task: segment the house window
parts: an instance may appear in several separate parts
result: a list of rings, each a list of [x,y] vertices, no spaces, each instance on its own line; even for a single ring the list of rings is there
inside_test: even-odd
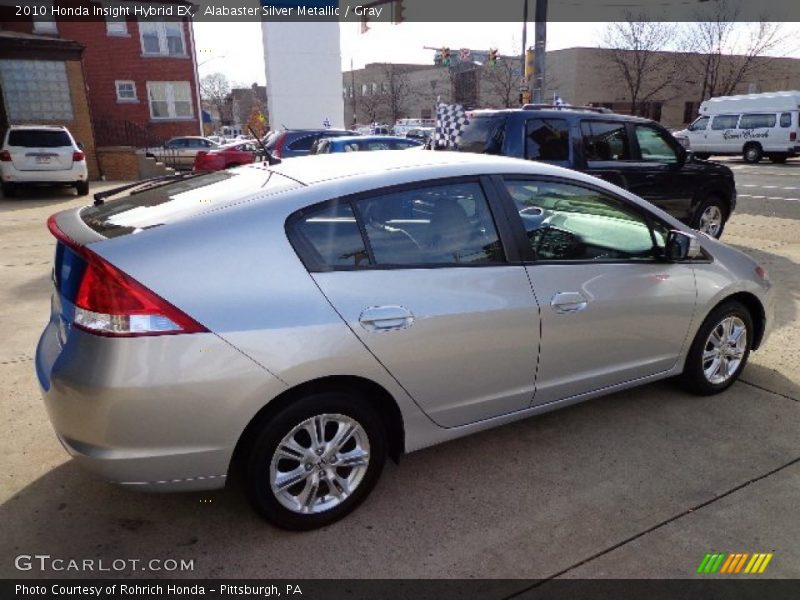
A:
[[[0,60],[0,84],[5,101],[9,121],[53,121],[64,122],[73,120],[73,111],[65,63],[61,61],[23,60],[12,59],[8,60]]]
[[[191,94],[191,87],[189,82],[171,81],[173,82],[147,82],[148,97],[151,117],[155,119],[181,119],[193,117]]]
[[[135,82],[128,80],[118,80],[115,82],[116,88],[117,102],[133,102],[137,101]]]
[[[184,41],[183,28],[182,22],[139,22],[140,35],[142,51],[143,55],[177,56],[186,56],[186,50]]]
[[[361,87],[361,94],[362,96],[366,96],[368,92],[368,86],[365,82]]]
[[[106,20],[106,30],[108,36],[128,36],[127,23],[124,17],[115,18],[109,17]]]
[[[57,34],[58,30],[56,22],[52,16],[46,16],[42,17],[33,17],[33,32],[39,34]]]
[[[371,85],[371,91],[372,95],[376,95],[378,92],[378,84],[374,82]]]
[[[690,123],[694,121],[697,117],[699,113],[699,109],[700,103],[688,101],[684,103],[683,123]]]

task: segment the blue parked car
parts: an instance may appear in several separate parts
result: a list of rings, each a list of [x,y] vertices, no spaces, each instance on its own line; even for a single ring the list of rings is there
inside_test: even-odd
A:
[[[403,150],[422,145],[419,141],[402,137],[379,135],[365,135],[361,136],[343,136],[332,138],[322,138],[316,142],[311,151],[312,154],[319,154],[345,152],[360,151],[389,150]]]

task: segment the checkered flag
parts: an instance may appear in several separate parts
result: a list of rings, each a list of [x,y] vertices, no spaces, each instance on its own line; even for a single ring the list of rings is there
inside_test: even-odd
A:
[[[462,105],[456,104],[451,105],[440,103],[437,108],[436,124],[434,136],[434,149],[447,149],[456,147],[462,130],[468,121],[465,110]]]

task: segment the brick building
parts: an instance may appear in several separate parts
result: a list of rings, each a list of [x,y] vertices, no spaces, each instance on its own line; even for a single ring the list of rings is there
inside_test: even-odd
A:
[[[389,65],[381,63],[367,64],[365,68],[344,72],[342,78],[346,123],[368,123],[374,121],[388,122],[392,120],[389,108],[391,94],[387,74],[391,67],[402,72],[403,85],[394,87],[400,90],[401,117],[430,118],[437,99],[445,103],[456,102],[475,108],[497,108],[519,105],[519,85],[521,62],[518,57],[502,57],[495,66],[483,65],[472,59],[482,53],[472,50],[470,60],[462,63],[455,56],[450,68],[439,65]],[[612,60],[610,51],[598,48],[571,48],[547,52],[545,101],[552,101],[556,95],[568,103],[578,105],[593,103],[623,113],[631,112],[631,102],[617,66]],[[661,122],[669,127],[680,127],[695,119],[702,95],[702,85],[691,69],[679,70],[673,81],[637,108],[637,112]],[[747,77],[736,86],[734,93],[748,93],[800,89],[800,59],[759,57]],[[689,64],[695,55],[684,53],[662,53]],[[721,68],[726,70],[742,57],[723,56]]]
[[[1,18],[13,7],[0,5],[0,29],[79,43],[83,48],[82,62],[95,138],[98,146],[121,145],[143,146],[161,142],[176,135],[200,135],[203,131],[193,33],[189,20],[160,22],[138,20],[134,17],[96,21],[42,18],[20,21]],[[54,0],[59,6],[70,6],[66,0]],[[102,6],[101,1],[87,3]]]

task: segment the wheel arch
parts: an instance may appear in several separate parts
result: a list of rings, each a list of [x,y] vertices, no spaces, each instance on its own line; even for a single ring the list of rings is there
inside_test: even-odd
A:
[[[766,326],[766,315],[765,310],[760,300],[752,293],[745,291],[740,291],[723,298],[712,307],[708,312],[709,315],[721,305],[727,302],[734,301],[741,303],[746,307],[751,316],[753,323],[755,329],[751,349],[757,351],[763,339]]]
[[[311,393],[328,392],[355,392],[374,400],[370,405],[374,408],[384,424],[386,432],[389,455],[396,463],[405,450],[405,429],[401,411],[396,401],[384,387],[368,379],[357,376],[325,376],[296,385],[284,391],[264,405],[249,422],[240,436],[234,450],[228,472],[235,471],[236,466],[243,463],[242,459],[247,453],[261,428],[282,410],[298,399]]]

